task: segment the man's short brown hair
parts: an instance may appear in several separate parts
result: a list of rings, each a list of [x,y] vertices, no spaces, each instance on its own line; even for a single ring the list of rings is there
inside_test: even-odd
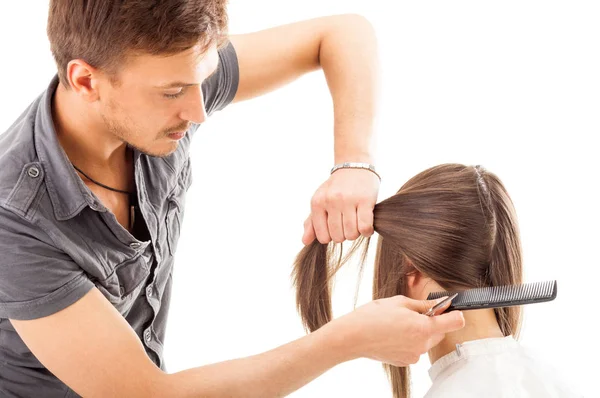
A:
[[[65,87],[69,87],[66,77],[67,65],[72,59],[82,59],[94,67],[104,70],[113,76],[128,55],[137,53],[157,55],[168,55],[183,51],[199,44],[206,48],[215,43],[220,46],[225,42],[227,27],[226,0],[50,0],[47,32],[53,55],[57,64],[59,79]]]

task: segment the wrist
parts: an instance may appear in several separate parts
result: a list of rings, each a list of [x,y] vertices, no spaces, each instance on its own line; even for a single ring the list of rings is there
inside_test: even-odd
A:
[[[339,164],[347,162],[360,162],[374,164],[374,157],[368,152],[353,151],[349,152],[345,151],[336,151],[334,158],[335,164]]]
[[[332,174],[337,171],[341,169],[347,168],[354,169],[362,169],[371,172],[377,176],[381,182],[381,177],[377,171],[375,170],[375,166],[369,163],[359,162],[345,162],[343,163],[337,164],[331,169],[330,174]]]
[[[312,333],[320,333],[323,341],[323,348],[328,351],[338,364],[360,358],[361,358],[357,335],[358,336],[351,323],[346,322],[345,316],[340,318],[335,319],[323,326],[318,330]]]

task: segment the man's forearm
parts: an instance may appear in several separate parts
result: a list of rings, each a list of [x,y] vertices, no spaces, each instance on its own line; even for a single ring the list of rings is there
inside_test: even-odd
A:
[[[319,53],[319,59],[331,93],[334,105],[335,163],[352,161],[373,162],[373,156],[371,147],[379,92],[379,63],[376,36],[370,23],[362,17],[353,15],[334,17],[330,28],[325,34],[322,40]]]
[[[315,332],[289,343],[264,353],[252,356],[186,370],[166,376],[157,395],[177,397],[280,397],[288,395],[338,364],[356,358],[344,341],[344,336],[330,323]]]

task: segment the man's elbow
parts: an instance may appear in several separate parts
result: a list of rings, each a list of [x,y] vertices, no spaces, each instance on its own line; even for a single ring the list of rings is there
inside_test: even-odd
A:
[[[145,375],[144,380],[137,392],[136,397],[143,398],[161,398],[168,397],[179,398],[183,396],[172,382],[173,376],[157,368],[152,372]]]
[[[84,396],[94,398],[103,398],[108,396],[112,397],[141,398],[158,398],[171,397],[176,398],[181,396],[171,384],[171,379],[168,374],[156,367],[151,371],[140,371],[135,373],[133,377],[129,376],[129,380],[119,380],[112,384],[96,391],[84,393],[79,393]]]

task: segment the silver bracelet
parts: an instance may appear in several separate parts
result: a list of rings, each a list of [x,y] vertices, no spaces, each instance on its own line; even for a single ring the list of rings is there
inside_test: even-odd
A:
[[[380,175],[376,172],[375,167],[371,164],[367,163],[353,162],[346,162],[344,163],[338,164],[334,166],[331,170],[330,174],[332,174],[336,171],[343,168],[354,168],[365,169],[370,171],[374,173],[379,179],[381,182],[381,178]]]

